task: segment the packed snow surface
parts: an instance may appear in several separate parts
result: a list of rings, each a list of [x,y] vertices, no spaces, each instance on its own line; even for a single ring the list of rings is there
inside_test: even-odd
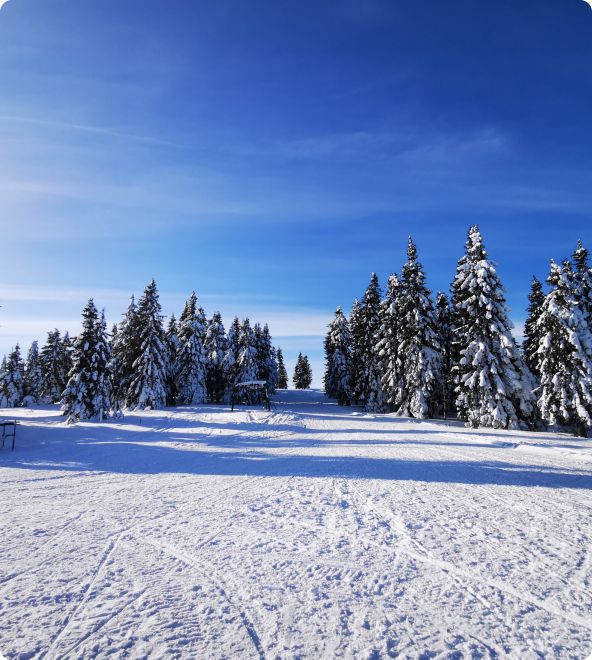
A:
[[[16,451],[0,450],[2,513],[0,517],[0,652],[9,657],[292,658],[475,657],[586,657],[592,650],[592,442],[562,435],[467,429],[456,423],[429,422],[363,413],[327,402],[319,391],[278,392],[273,412],[212,406],[190,407],[129,414],[123,420],[65,426],[56,408],[2,410],[3,419],[19,418]]]

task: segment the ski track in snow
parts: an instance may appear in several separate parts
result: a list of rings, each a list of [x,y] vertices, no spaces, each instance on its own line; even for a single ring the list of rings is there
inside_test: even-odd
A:
[[[456,422],[434,422],[364,414],[357,409],[340,408],[315,391],[278,393],[273,412],[206,406],[133,413],[120,420],[64,426],[55,408],[1,410],[0,416],[19,419],[16,450],[0,452],[0,494],[3,505],[0,542],[0,652],[9,658],[171,657],[176,658],[440,658],[586,658],[592,651],[592,442],[565,435],[466,429]]]

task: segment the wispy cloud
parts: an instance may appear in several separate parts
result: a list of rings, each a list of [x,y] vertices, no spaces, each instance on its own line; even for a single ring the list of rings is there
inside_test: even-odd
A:
[[[71,131],[80,132],[109,137],[118,139],[135,141],[143,143],[180,149],[186,149],[187,145],[157,137],[125,132],[106,127],[88,125],[22,116],[10,115],[0,115],[0,121],[31,125],[56,129],[63,131]]]

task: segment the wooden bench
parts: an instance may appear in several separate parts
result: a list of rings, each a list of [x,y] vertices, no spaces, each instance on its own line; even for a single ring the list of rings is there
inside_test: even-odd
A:
[[[4,447],[6,438],[12,437],[12,451],[15,447],[16,427],[18,423],[15,419],[14,421],[4,421],[0,422],[0,427],[2,427],[2,447]],[[7,429],[12,429],[12,432],[8,431],[7,433]]]

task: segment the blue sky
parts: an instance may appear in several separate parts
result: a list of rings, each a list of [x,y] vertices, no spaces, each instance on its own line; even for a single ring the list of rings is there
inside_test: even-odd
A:
[[[184,2],[56,0],[10,0],[0,10],[0,353],[20,338],[25,345],[55,325],[75,330],[81,308],[89,294],[117,321],[128,296],[156,277],[165,312],[177,311],[193,288],[209,313],[220,308],[228,325],[234,313],[269,322],[277,344],[285,347],[290,367],[299,349],[311,356],[316,377],[320,377],[323,328],[337,304],[348,308],[375,270],[383,281],[403,263],[407,235],[414,235],[432,289],[448,289],[470,225],[478,222],[507,289],[514,321],[522,322],[531,274],[545,277],[550,257],[562,259],[580,237],[592,248],[592,10],[583,0],[432,1]]]

